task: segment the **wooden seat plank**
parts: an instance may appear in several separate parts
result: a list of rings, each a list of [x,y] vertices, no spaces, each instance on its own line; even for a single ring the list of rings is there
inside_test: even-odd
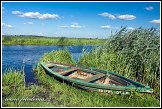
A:
[[[70,72],[75,71],[80,69],[78,68],[72,68],[64,71],[58,72],[59,74],[64,75],[68,74]]]
[[[104,75],[106,74],[100,73],[98,74],[97,74],[83,80],[83,81],[87,82],[91,82],[95,80],[99,79],[107,75]]]

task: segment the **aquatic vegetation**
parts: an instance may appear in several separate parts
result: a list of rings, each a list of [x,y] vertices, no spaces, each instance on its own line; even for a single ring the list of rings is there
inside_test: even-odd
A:
[[[144,84],[148,84],[149,85],[155,89],[155,93],[160,93],[160,41],[160,37],[158,32],[155,28],[147,29],[139,28],[132,31],[127,31],[126,28],[123,28],[113,36],[102,46],[98,48],[93,49],[91,52],[85,52],[82,56],[79,61],[79,64],[87,66],[93,66],[97,67],[101,69],[106,69],[115,72],[131,79],[135,80]]]
[[[59,106],[61,106],[84,107],[84,106],[89,107],[112,107],[112,106],[115,107],[127,106],[129,107],[134,106],[132,107],[139,106],[157,106],[159,105],[159,101],[160,100],[156,99],[150,95],[145,94],[147,95],[140,96],[135,94],[135,95],[128,96],[118,95],[108,95],[102,94],[104,95],[94,92],[96,93],[90,93],[85,91],[69,85],[65,83],[62,83],[56,80],[51,76],[47,75],[43,69],[40,65],[38,65],[36,74],[40,83],[43,84],[48,87],[51,91],[50,96],[52,100],[56,100],[58,102],[54,105]],[[67,59],[70,55],[66,49],[65,50],[61,50],[53,52],[48,53],[44,55],[41,59],[41,61],[45,61],[48,57],[52,57],[52,56],[57,54],[57,61],[55,58],[51,58],[51,61],[61,62],[63,63],[67,63]],[[70,61],[72,65],[73,63],[73,61],[70,57],[69,60]],[[151,104],[151,102],[154,102],[154,104]],[[64,60],[61,58],[65,58],[65,59]],[[62,52],[66,52],[65,54]],[[64,57],[68,57],[66,58]]]
[[[68,50],[68,49],[65,48],[64,50],[58,50],[57,52],[55,51],[49,52],[44,54],[44,56],[39,60],[43,62],[46,61],[50,61],[63,62],[67,64],[74,64],[75,62],[70,53]]]
[[[10,106],[15,107],[52,107],[103,107],[134,107],[139,106],[141,107],[158,106],[160,105],[160,101],[149,95],[140,96],[136,95],[129,96],[115,95],[110,95],[95,93],[90,93],[86,91],[71,86],[64,83],[62,83],[56,80],[51,76],[46,74],[41,66],[38,64],[36,73],[35,74],[38,80],[38,83],[27,85],[23,82],[24,75],[22,73],[14,71],[10,71],[9,73],[5,73],[3,76],[3,92],[2,105],[6,107]],[[70,62],[72,63],[73,61],[69,59],[68,62],[65,57],[69,57],[69,54],[67,50],[61,50],[59,51],[51,52],[44,55],[40,60],[44,61],[51,56],[58,54],[57,55],[57,60],[54,59],[56,58],[52,58],[54,62],[55,61],[65,63]],[[5,88],[13,85],[11,84],[16,82],[9,82],[9,83],[5,80],[9,80],[14,77],[18,79],[15,79],[22,82],[18,82],[16,83],[21,83],[17,88],[13,94],[13,90],[7,90],[11,88]],[[9,76],[12,75],[14,76]]]
[[[34,74],[36,75],[38,82],[37,84],[25,85],[24,80],[24,76],[22,72],[18,74],[11,70],[10,73],[5,73],[2,77],[3,100],[2,105],[7,107],[8,106],[20,107],[24,106],[29,107],[64,107],[160,107],[160,100],[155,97],[155,95],[160,95],[160,81],[160,59],[160,51],[159,49],[160,39],[159,35],[155,29],[145,29],[139,28],[135,30],[127,32],[124,27],[123,29],[107,40],[104,45],[96,48],[90,52],[85,52],[80,59],[78,63],[76,63],[67,49],[49,52],[45,54],[39,61],[54,61],[63,63],[67,64],[78,64],[82,65],[87,66],[93,66],[102,69],[106,69],[115,72],[132,79],[143,83],[151,85],[155,90],[155,94],[151,95],[145,95],[141,96],[134,94],[129,96],[119,95],[108,95],[96,93],[91,93],[71,86],[65,83],[62,83],[54,79],[54,77],[47,75],[43,68],[39,64],[35,67],[36,69]],[[42,101],[34,100],[36,101],[26,101],[22,100],[12,101],[7,100],[7,98],[15,98],[19,99],[20,96],[25,98],[26,97],[30,98],[35,97],[42,99]],[[14,94],[12,92],[12,84],[18,84]]]
[[[84,38],[73,38],[57,37],[48,37],[40,36],[42,37],[38,36],[2,36],[2,44],[7,45],[62,45],[60,46],[67,45],[102,45],[105,41],[104,39],[100,39]]]

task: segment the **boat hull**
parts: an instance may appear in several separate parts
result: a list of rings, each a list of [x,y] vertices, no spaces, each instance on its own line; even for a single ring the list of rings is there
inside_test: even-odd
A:
[[[82,80],[70,78],[68,76],[64,76],[57,73],[59,72],[55,72],[51,70],[47,64],[42,62],[41,65],[45,71],[47,73],[53,76],[58,80],[63,81],[61,82],[65,82],[72,85],[73,86],[78,87],[82,89],[84,89],[91,92],[96,92],[112,94],[129,94],[134,92],[145,93],[153,93],[153,89],[152,89],[149,87],[133,81],[126,78],[120,75],[116,74],[115,73],[103,70],[101,70],[94,68],[89,68],[83,69],[85,68],[80,66],[81,69],[88,72],[94,73],[94,71],[97,72],[106,74],[108,73],[112,74],[121,78],[123,78],[127,81],[131,82],[132,83],[136,85],[134,86],[118,86],[110,85],[98,84],[91,82],[86,82]],[[63,65],[62,63],[61,65]]]

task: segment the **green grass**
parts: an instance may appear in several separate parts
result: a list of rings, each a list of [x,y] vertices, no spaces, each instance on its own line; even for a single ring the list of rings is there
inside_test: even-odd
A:
[[[64,83],[62,83],[56,80],[52,77],[46,74],[43,69],[39,64],[35,73],[39,83],[26,86],[23,81],[23,73],[10,71],[9,73],[5,73],[3,76],[3,103],[2,101],[3,106],[12,107],[156,107],[160,106],[160,101],[152,96],[150,95],[139,96],[137,95],[126,96],[122,95],[110,95],[95,93],[91,93],[71,86]],[[52,57],[51,60],[64,63],[69,63],[73,64],[73,60],[71,57],[70,53],[66,50],[60,50],[53,52],[47,53],[39,60],[43,61],[47,61],[49,57]],[[6,85],[9,86],[14,83],[15,84],[22,83],[17,88],[14,94],[11,89],[10,91],[7,90],[11,88],[6,89]],[[34,98],[33,97],[41,99],[40,101],[36,100],[32,101],[24,100],[22,99],[29,98]],[[16,101],[11,101],[15,98],[19,99]],[[7,83],[11,78],[12,82]],[[53,57],[54,55],[56,56],[57,54],[57,58]],[[15,79],[12,78],[17,78]]]
[[[2,36],[2,44],[7,45],[102,45],[105,41],[104,39],[100,39],[84,38],[74,38],[58,37],[45,37],[41,36],[43,37],[33,36]]]
[[[124,76],[133,80],[141,83],[146,84],[154,88],[154,92],[158,97],[160,94],[160,38],[159,34],[157,30],[153,28],[149,29],[138,28],[138,29],[132,31],[128,31],[127,32],[125,28],[123,28],[106,42],[104,45],[99,48],[94,49],[90,52],[86,53],[83,54],[79,61],[80,66],[81,65],[90,66],[94,66],[100,69],[102,69],[109,70]]]
[[[43,67],[38,66],[37,71],[37,75],[39,82],[49,87],[52,91],[51,91],[50,95],[52,98],[53,99],[60,101],[62,107],[63,106],[82,107],[125,107],[143,107],[159,106],[160,101],[157,99],[152,95],[146,95],[142,96],[134,95],[129,96],[119,95],[107,95],[103,94],[103,95],[96,93],[90,93],[83,90],[78,89],[74,87],[68,85],[64,83],[61,83],[55,80],[54,78],[47,75],[46,74],[42,68]],[[45,61],[49,59],[55,61],[65,63],[75,64],[75,63],[71,57],[70,53],[66,50],[58,50],[60,51],[51,52],[46,54],[39,60],[44,61]],[[55,106],[60,106],[60,105],[56,103]]]
[[[39,83],[26,86],[23,81],[23,72],[18,74],[11,70],[10,72],[3,75],[3,82],[2,86],[3,96],[3,106],[24,107],[22,106],[31,107],[92,107],[160,107],[160,101],[158,97],[160,96],[160,79],[159,72],[160,60],[159,40],[159,36],[154,29],[144,29],[140,28],[136,30],[129,32],[125,32],[124,28],[108,40],[104,45],[100,47],[95,49],[88,53],[84,53],[80,59],[79,62],[80,65],[89,66],[94,66],[98,68],[113,71],[124,76],[144,84],[147,84],[154,88],[155,92],[151,95],[147,94],[140,96],[138,94],[126,95],[110,95],[95,93],[91,93],[71,86],[60,82],[56,80],[52,77],[46,74],[42,67],[38,64],[35,74]],[[41,61],[47,61],[47,60],[71,64],[76,64],[76,63],[67,49],[64,50],[54,51],[44,54],[40,60]],[[41,98],[45,101],[25,101],[21,100],[17,101],[10,101],[5,99],[10,98],[15,98],[19,99],[23,97],[27,97],[31,98],[34,97]],[[63,38],[59,40],[64,40]]]

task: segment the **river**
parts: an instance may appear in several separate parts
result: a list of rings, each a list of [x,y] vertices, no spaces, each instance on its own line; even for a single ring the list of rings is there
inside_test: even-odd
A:
[[[40,58],[45,54],[43,53],[49,52],[54,50],[58,50],[63,49],[66,47],[70,52],[74,60],[78,61],[79,57],[81,56],[82,52],[83,49],[87,51],[90,51],[94,46],[89,45],[87,46],[25,46],[20,45],[8,46],[4,46],[3,44],[2,49],[2,73],[3,73],[9,68],[15,69],[16,70],[20,70],[24,65],[25,77],[26,83],[32,83],[36,82],[36,79],[33,72],[32,71],[32,66],[38,62]]]

